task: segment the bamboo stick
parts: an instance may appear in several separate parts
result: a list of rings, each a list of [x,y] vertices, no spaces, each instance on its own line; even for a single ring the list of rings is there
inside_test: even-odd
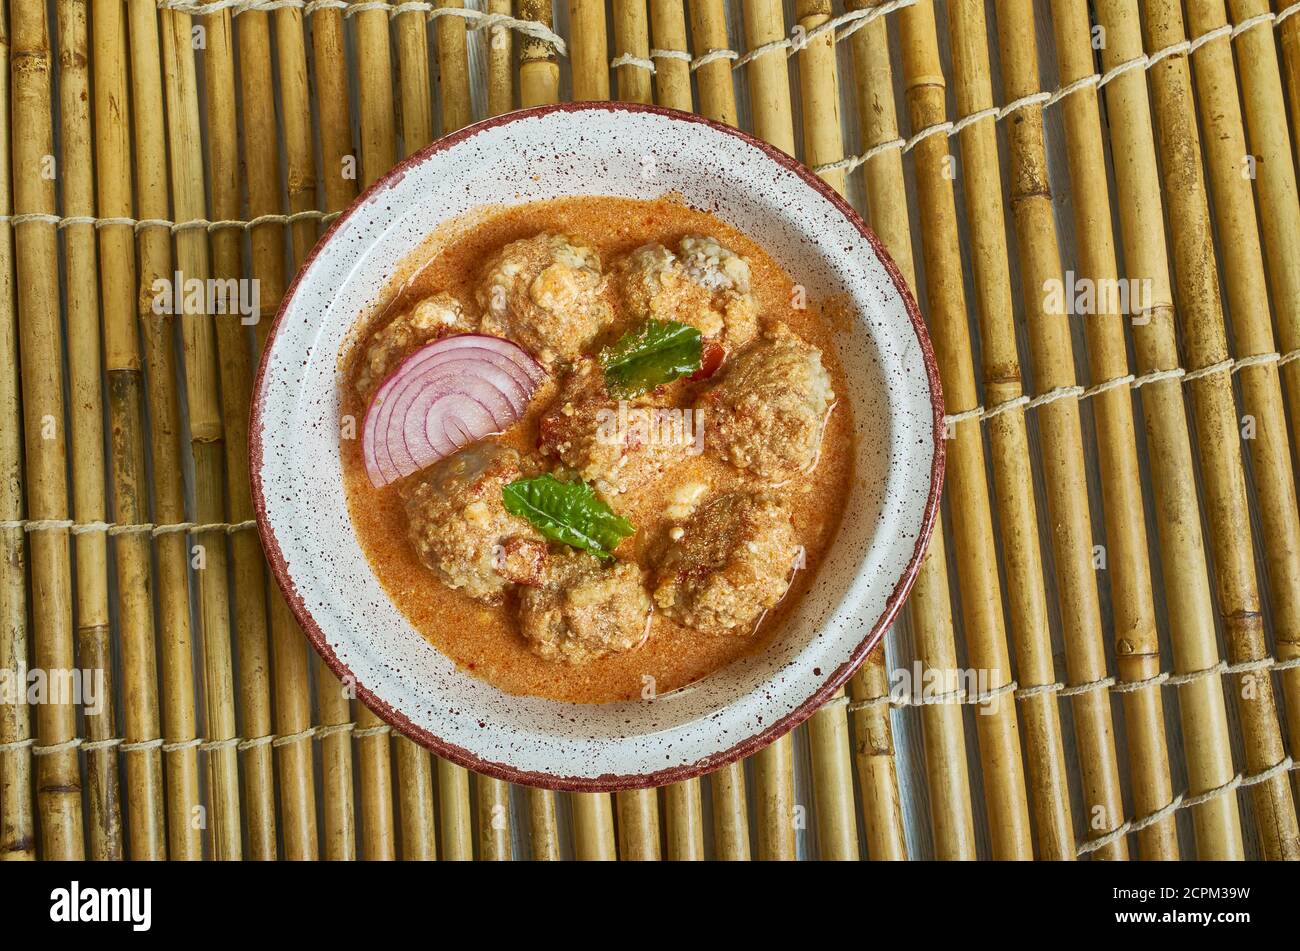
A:
[[[948,453],[948,483],[954,499],[952,509],[970,665],[991,677],[991,692],[1008,685],[1010,664],[1000,600],[982,441],[977,420],[956,424]],[[949,412],[964,413],[978,404],[966,325],[966,303],[961,284],[962,262],[957,240],[957,212],[949,179],[944,176],[948,154],[943,136],[931,135],[917,145],[917,162],[924,256],[932,316],[931,327]],[[1005,691],[982,705],[976,717],[994,854],[999,860],[1032,856],[1028,835],[1028,813],[1015,706]],[[940,69],[932,4],[907,7],[901,17],[907,97],[914,131],[945,122],[943,73]]]
[[[705,859],[704,842],[704,828],[699,779],[672,784],[664,788],[666,812],[667,856],[671,861],[701,861]]]
[[[316,829],[316,778],[312,761],[312,703],[305,637],[277,586],[270,593],[270,627],[272,631],[272,663],[276,679],[276,730],[282,740],[277,742],[277,774],[279,786],[279,814],[286,859],[298,860],[315,859],[319,856]]]
[[[65,520],[68,516],[67,459],[55,225],[45,220],[32,220],[15,227],[28,518]],[[45,6],[25,3],[11,6],[12,63],[13,197],[15,214],[55,214],[50,52]],[[37,756],[37,794],[43,858],[82,860],[85,853],[82,828],[81,779],[76,746],[77,710],[69,697],[36,706],[38,746],[48,748]],[[75,665],[70,558],[67,529],[50,529],[32,533],[30,547],[35,667],[48,671],[70,671]]]
[[[360,98],[361,164],[363,183],[368,186],[389,170],[397,160],[387,12],[380,10],[363,10],[356,15]],[[406,859],[431,859],[436,857],[436,836],[433,805],[433,770],[428,753],[404,737],[395,737],[393,744],[397,757],[402,836],[402,856]],[[378,858],[383,851],[381,840],[383,827],[391,824],[391,803],[388,818],[384,818],[382,805],[367,796],[363,785],[363,803],[374,828],[363,823],[363,833],[375,847],[366,849],[366,858]],[[375,776],[371,795],[391,802],[391,790]],[[376,725],[379,720],[367,711],[357,720],[362,726]],[[371,769],[380,769],[380,758],[376,744],[371,749]]]
[[[1219,662],[1181,383],[1173,379],[1148,382],[1141,391],[1165,580],[1176,671],[1181,674],[1210,670]],[[1105,87],[1122,235],[1130,273],[1151,280],[1150,306],[1132,331],[1139,373],[1148,373],[1178,366],[1161,204],[1145,77],[1135,70],[1118,76]],[[1096,280],[1112,277],[1115,267],[1110,225],[1108,190],[1095,91],[1086,88],[1066,99],[1073,197],[1079,209],[1076,233],[1082,245],[1090,248]],[[1234,777],[1221,684],[1217,675],[1197,677],[1178,689],[1190,793],[1196,796],[1227,784]],[[1061,83],[1068,84],[1094,72],[1094,55],[1088,9],[1084,0],[1052,0]],[[1235,796],[1213,797],[1193,809],[1199,858],[1233,858],[1242,855],[1240,824]],[[1104,69],[1143,52],[1134,10],[1098,7],[1108,40],[1102,56]]]
[[[247,737],[266,737],[273,732],[270,685],[272,665],[269,641],[262,551],[255,535],[238,532],[230,538],[233,575],[234,618],[239,654],[239,704],[242,729]],[[218,220],[240,219],[240,158],[237,148],[234,54],[231,11],[221,10],[205,16],[206,46],[204,55],[208,116],[208,165],[211,170],[211,218]],[[209,316],[215,327],[221,378],[222,417],[231,521],[253,518],[247,459],[249,398],[253,377],[246,330],[239,316]],[[271,90],[266,14],[250,10],[250,18],[240,23],[239,46],[244,104],[244,166],[252,204],[265,204],[255,199],[261,182],[253,182],[255,168],[277,156],[264,143],[277,140],[273,111],[267,119]],[[276,857],[277,823],[272,746],[262,743],[248,747],[241,755],[248,859],[272,860]],[[241,252],[243,235],[233,230],[218,229],[210,237],[212,274],[221,281],[239,280],[243,275]],[[261,285],[265,265],[264,236],[253,233],[254,277]],[[296,817],[291,803],[283,810],[291,825]],[[285,795],[290,796],[295,785],[284,777]],[[294,836],[294,830],[285,826],[286,846]],[[267,306],[265,288],[258,287],[261,304]]]
[[[582,861],[614,861],[617,857],[613,815],[610,796],[604,793],[572,793],[569,797],[571,807],[574,836],[574,857]]]
[[[1278,64],[1271,43],[1261,45],[1251,30],[1239,36],[1241,85],[1253,155],[1253,176],[1259,187],[1260,214],[1258,223],[1249,183],[1242,166],[1248,153],[1232,71],[1231,41],[1207,43],[1197,60],[1196,77],[1203,124],[1214,133],[1206,135],[1215,199],[1214,208],[1228,269],[1231,314],[1237,359],[1274,352],[1274,338],[1267,308],[1268,278],[1274,283],[1273,302],[1284,351],[1300,345],[1300,304],[1293,295],[1300,292],[1300,247],[1288,228],[1300,229],[1300,214],[1285,128],[1275,120],[1283,106]],[[1278,660],[1300,657],[1300,625],[1296,558],[1300,558],[1294,481],[1276,365],[1243,367],[1241,374],[1243,401],[1256,422],[1255,438],[1249,443],[1259,500]],[[1280,672],[1292,751],[1300,741],[1300,670],[1293,668]],[[1190,32],[1200,35],[1227,23],[1221,4],[1199,3],[1188,6]],[[1300,410],[1300,377],[1290,363],[1279,371],[1295,408]],[[1239,22],[1266,11],[1253,4],[1234,4],[1234,19]],[[1264,258],[1257,224],[1264,223]],[[1208,107],[1213,96],[1218,106]]]
[[[656,60],[655,85],[655,98],[659,105],[686,111],[692,110],[690,64],[687,59],[676,57],[661,57]],[[649,0],[653,49],[664,51],[688,51],[685,14],[682,0]]]
[[[756,851],[758,860],[771,861],[792,861],[797,859],[797,842],[796,833],[801,811],[795,798],[792,736],[786,734],[753,756],[756,797]]]
[[[556,52],[548,41],[524,35],[520,40],[519,73],[520,107],[524,108],[553,103],[558,98],[559,68]],[[518,0],[519,17],[536,22],[547,28],[552,27],[551,0]]]
[[[614,816],[610,795],[605,793],[575,793],[570,796],[571,809],[573,820],[573,848],[575,857],[585,860],[615,860],[617,856]]]
[[[788,733],[754,755],[756,785],[758,790],[757,813],[757,852],[760,859],[793,861],[796,857],[796,816],[792,740]],[[784,49],[762,54],[747,64],[755,134],[792,156],[796,151],[790,101],[788,72]],[[744,8],[746,46],[751,51],[764,44],[783,39],[784,23],[781,5],[777,0],[754,0]]]
[[[1037,389],[1042,392],[1076,385],[1065,314],[1047,311],[1045,295],[1050,282],[1063,280],[1048,172],[1041,105],[1034,104],[1010,126],[1012,200],[1025,299],[1031,307],[1027,322],[1033,339]],[[1125,487],[1106,488],[1109,480],[1130,479],[1140,487],[1132,438],[1131,405],[1126,393],[1119,409],[1111,401],[1095,407],[1102,446],[1103,491],[1107,493],[1107,539],[1116,551],[1109,560],[1115,608],[1116,650],[1122,677],[1129,672],[1136,639],[1140,638],[1155,661],[1138,676],[1152,676],[1158,671],[1159,649],[1155,629],[1140,495],[1125,494]],[[1128,736],[1134,807],[1141,817],[1167,805],[1173,796],[1159,687],[1123,693]],[[998,31],[1005,97],[1011,102],[1040,92],[1032,0],[1012,0],[998,9]],[[1045,440],[1051,428],[1069,439],[1070,464],[1078,474],[1058,473],[1054,478],[1074,483],[1078,498],[1086,502],[1077,407],[1063,423],[1058,417],[1040,416]],[[1177,859],[1176,832],[1172,816],[1140,832],[1141,855],[1146,859]],[[1076,581],[1091,573],[1091,531],[1085,513],[1072,544],[1084,555],[1084,563],[1075,565]],[[1090,322],[1105,319],[1119,338],[1121,360],[1123,343],[1118,314],[1089,315],[1090,344],[1095,335]],[[1099,672],[1071,671],[1071,680],[1086,682],[1104,677],[1104,657]],[[1132,529],[1116,526],[1117,521],[1136,521],[1141,538],[1134,540]],[[1127,372],[1126,361],[1102,370],[1118,376]],[[1058,566],[1078,559],[1080,552],[1057,556]],[[1122,431],[1125,442],[1111,450],[1106,448]],[[1023,663],[1018,674],[1021,684],[1029,684]],[[1059,453],[1048,451],[1044,459],[1054,459]]]
[[[348,79],[344,51],[342,12],[336,8],[320,8],[312,16],[313,75],[322,162],[321,185],[327,212],[341,212],[356,195],[355,167],[347,91]],[[331,860],[352,860],[356,858],[356,826],[354,804],[351,700],[355,694],[342,684],[318,655],[314,663],[321,732],[323,856]]]
[[[1015,328],[995,127],[988,121],[968,125],[960,134],[965,199],[979,319],[985,405],[1012,404],[1013,408],[988,420],[998,512],[1002,530],[1010,616],[1017,661],[1018,682],[1031,690],[1056,681],[1024,409],[1013,405],[1023,394]],[[1091,541],[1085,508],[1080,532],[1078,507],[1070,508],[1068,494],[1087,502],[1081,469],[1066,462],[1071,435],[1078,444],[1078,416],[1054,412],[1061,403],[1049,405],[1043,426],[1045,477],[1055,507],[1064,509],[1052,520],[1058,556],[1069,567],[1059,572],[1063,595],[1062,613],[1071,636],[1101,640],[1095,589],[1087,590],[1074,570],[1080,552],[1088,557],[1083,569],[1091,576]],[[1053,860],[1073,859],[1075,853],[1074,832],[1056,696],[1046,692],[1027,695],[1020,703],[1039,858]],[[948,8],[958,115],[973,115],[993,105],[982,11],[964,0],[955,0]],[[1093,833],[1107,833],[1123,819],[1113,748],[1095,742],[1096,737],[1110,738],[1108,697],[1103,728],[1079,731],[1085,800],[1095,803],[1100,795],[1106,825]],[[1060,374],[1060,331],[1053,327],[1056,353],[1036,355],[1053,364],[1046,372]],[[1042,293],[1033,289],[1028,304],[1042,325],[1051,319],[1031,300]],[[1105,677],[1103,656],[1100,674],[1070,677],[1085,682]],[[1106,858],[1126,858],[1121,840]],[[1083,715],[1085,724],[1097,711],[1095,705]]]
[[[513,857],[511,830],[511,817],[509,785],[503,781],[486,776],[475,774],[479,822],[479,859],[483,861],[510,861]]]
[[[488,43],[488,111],[490,116],[500,115],[514,108],[513,32],[503,25],[490,28]],[[487,11],[492,14],[509,15],[511,11],[511,0],[487,0]]]
[[[435,24],[438,59],[442,115],[441,131],[444,136],[473,122],[470,88],[466,20],[455,14],[438,17]],[[463,0],[438,0],[437,7],[459,9],[464,7]]]
[[[709,774],[713,810],[714,844],[715,858],[720,861],[750,861],[751,853],[744,767],[742,762],[737,762]]]
[[[356,25],[357,69],[360,94],[361,168],[363,186],[368,186],[389,170],[396,160],[396,135],[387,13],[383,10],[361,9],[352,18]]]
[[[805,161],[812,167],[839,162],[844,156],[840,116],[840,92],[833,30],[808,39],[815,30],[830,20],[834,9],[831,0],[795,0],[795,18],[805,37],[797,54],[802,118],[802,130]],[[841,168],[820,173],[823,179],[842,195],[845,191],[845,173]]]
[[[608,100],[610,96],[609,60],[607,42],[606,5],[604,0],[568,0],[571,76],[574,101]]]
[[[406,154],[416,151],[433,139],[433,120],[430,77],[428,41],[425,13],[413,9],[396,13],[393,18],[394,46],[396,53],[396,85],[398,89],[398,126]],[[450,18],[445,17],[439,21],[439,27]]]
[[[811,744],[819,858],[838,860],[858,859],[859,849],[855,816],[848,717],[843,700],[845,692],[840,689],[826,706],[809,718],[808,731]],[[840,162],[844,156],[839,109],[839,87],[833,31],[805,41],[798,54],[805,162],[815,168]],[[863,750],[860,768],[870,790],[862,798],[864,825],[867,831],[870,854],[880,858],[900,858],[906,854],[896,773],[892,759],[893,741],[887,718],[876,722],[885,728],[887,735],[875,737]],[[796,0],[795,16],[806,37],[829,20],[833,11],[830,0]],[[861,676],[878,684],[885,680],[883,644],[869,656]],[[828,184],[843,195],[846,173],[837,169],[821,173]]]
[[[975,859],[975,845],[961,705],[935,703],[921,706],[921,713],[935,855],[941,859]],[[958,690],[957,663],[942,526],[936,528],[909,601],[917,656],[945,694]],[[886,24],[881,17],[855,31],[850,40],[864,148],[870,149],[899,138]],[[872,156],[864,165],[870,221],[910,287],[916,286],[901,150],[889,149]],[[882,657],[865,665],[863,675],[850,684],[858,739],[860,782],[864,795],[874,795],[881,784],[896,785],[884,779],[885,770],[873,765],[878,755],[892,756],[887,709],[882,699],[890,694]],[[864,9],[880,1],[851,0],[850,9]],[[862,778],[863,769],[871,769],[871,778]],[[882,857],[869,844],[872,857]]]
[[[1189,66],[1185,55],[1167,57],[1152,68],[1151,78],[1157,134],[1168,201],[1182,349],[1194,370],[1228,359],[1218,274]],[[1255,569],[1246,482],[1241,457],[1241,436],[1230,374],[1216,373],[1190,383],[1220,610],[1231,664],[1261,661],[1268,656]],[[1242,377],[1247,408],[1259,416],[1254,470],[1266,527],[1280,524],[1295,539],[1298,528],[1284,425],[1279,434],[1280,394],[1258,391],[1259,373]],[[1253,774],[1273,767],[1286,756],[1270,679],[1248,671],[1237,678],[1237,707],[1242,726],[1247,771]],[[1300,859],[1300,830],[1287,776],[1280,774],[1250,787],[1264,853],[1270,859]],[[1147,38],[1157,49],[1186,39],[1180,4],[1149,0],[1144,12]],[[1249,241],[1258,241],[1253,219],[1246,243],[1226,258],[1233,315],[1249,326],[1253,294],[1262,291],[1262,281],[1241,288],[1238,255],[1249,254]],[[1232,228],[1224,237],[1241,233],[1228,212],[1220,214],[1220,222]],[[1279,435],[1286,465],[1283,473],[1274,448]],[[1199,6],[1206,19],[1224,19],[1221,8],[1216,18],[1207,3]],[[1273,605],[1290,613],[1290,591]],[[1214,50],[1204,46],[1207,69],[1212,67]],[[1298,554],[1282,554],[1284,566]],[[1272,408],[1266,402],[1271,395],[1278,403]],[[1289,494],[1290,511],[1282,510]]]
[[[893,735],[888,700],[890,689],[883,642],[869,656],[861,669],[850,682],[849,699],[856,708],[852,716],[856,736],[854,750],[862,799],[861,807],[867,836],[867,856],[874,860],[902,861],[908,857],[896,767]],[[824,840],[819,826],[819,843]]]
[[[352,18],[356,25],[357,69],[360,94],[361,167],[363,186],[373,183],[393,165],[396,159],[395,120],[387,14],[384,10],[361,9]]]
[[[1000,594],[980,423],[976,418],[955,424],[948,451],[947,473],[970,666],[988,675],[992,692],[1010,683],[1010,664]],[[978,405],[966,318],[966,302],[961,280],[963,266],[957,236],[957,222],[952,183],[945,175],[947,146],[944,135],[930,135],[914,149],[932,334],[949,413],[962,413]],[[1028,810],[1014,698],[1005,691],[980,704],[976,718],[994,858],[1032,858]],[[925,1],[900,11],[905,79],[912,129],[918,131],[946,121],[943,74],[939,62],[933,5]]]
[[[531,858],[536,861],[555,861],[561,858],[554,794],[548,790],[529,787],[526,791],[529,804],[529,817]]]
[[[23,472],[18,337],[19,333],[14,270],[10,164],[11,140],[10,123],[0,123],[0,520],[15,524],[23,518]],[[29,713],[27,703],[0,704],[0,860],[34,860],[36,856],[32,795],[32,780]],[[0,669],[16,680],[27,667],[28,636],[27,632],[26,547],[23,528],[17,525],[0,528],[0,557],[8,568],[0,585]],[[0,17],[0,114],[10,115],[10,47],[7,9]]]
[[[394,737],[397,766],[398,795],[402,836],[401,857],[407,861],[431,861],[437,858],[437,828],[435,821],[433,771],[429,753],[405,737]],[[459,810],[453,810],[450,816],[444,810],[444,848],[448,847],[446,825],[468,820]],[[444,786],[439,782],[439,793],[444,794]],[[458,801],[453,794],[452,799],[457,806]]]
[[[646,0],[613,0],[615,50],[618,57],[631,57],[643,61],[649,61],[649,32]],[[623,101],[642,103],[652,102],[651,81],[651,71],[640,63],[625,63],[617,67],[617,78],[618,98]]]
[[[286,187],[289,213],[296,214],[316,209],[316,183],[315,160],[312,145],[312,115],[305,41],[305,24],[302,10],[286,6],[273,11],[276,46],[286,167]],[[304,216],[289,226],[294,271],[298,269],[317,240],[318,222]],[[267,324],[274,312],[265,305],[262,309]]]
[[[788,69],[785,50],[774,49],[752,60],[744,67],[748,74],[755,135],[793,156],[796,150],[790,98]],[[765,44],[782,40],[785,34],[782,7],[778,0],[751,0],[744,5],[744,29],[747,49],[752,51]]]
[[[443,858],[452,861],[473,861],[473,840],[468,770],[438,757],[437,764]]]
[[[1098,392],[1092,399],[1099,440],[1103,476],[1101,484],[1106,515],[1107,559],[1115,616],[1117,669],[1121,680],[1130,683],[1153,680],[1161,672],[1158,635],[1155,624],[1131,394],[1125,386]],[[1082,90],[1061,102],[1066,128],[1081,275],[1103,287],[1118,277],[1097,99],[1094,90]],[[1085,323],[1091,376],[1094,384],[1122,378],[1130,373],[1122,317],[1115,306],[1106,306]],[[1093,56],[1085,9],[1054,9],[1057,55],[1061,62],[1061,82],[1076,81],[1093,70]],[[1147,687],[1123,693],[1126,721],[1134,723],[1162,716],[1159,682],[1153,682]],[[1172,817],[1149,827],[1138,835],[1142,857],[1173,857],[1177,844]],[[1146,815],[1167,804],[1173,793],[1154,785],[1144,799],[1140,780],[1134,783],[1134,803],[1139,812]],[[1128,737],[1130,763],[1158,761],[1160,750],[1146,751],[1142,745],[1144,731],[1135,728]],[[1168,513],[1157,504],[1156,516],[1163,521]],[[1192,703],[1205,701],[1198,692]]]
[[[125,708],[124,744],[141,744],[127,749],[128,811],[132,859],[167,858],[162,767],[158,746],[148,745],[160,735],[150,544],[144,533],[120,535],[115,544]],[[100,273],[103,281],[104,370],[107,374],[112,435],[113,520],[121,524],[149,521],[142,406],[143,381],[138,338],[132,306],[134,263],[130,229],[119,228],[114,235],[101,237]],[[128,130],[124,117],[100,121],[100,178],[101,211],[108,207],[105,217],[131,215]],[[121,7],[109,12],[102,46],[97,42],[95,63],[102,51],[110,69],[103,109],[116,94],[124,112],[126,104]],[[64,83],[63,117],[79,113],[86,140],[75,163],[84,168],[86,199],[82,213],[65,208],[67,214],[93,214],[88,90],[84,75],[81,83]],[[96,302],[94,236],[87,230],[86,260],[74,264],[70,254],[68,287],[74,287],[73,272],[89,275],[89,284],[75,295]],[[60,59],[66,64],[85,63],[85,5],[77,2],[77,37],[65,46],[75,52]],[[90,313],[90,324],[73,332],[87,340],[97,340],[96,314]],[[97,392],[101,370],[98,355],[89,368]],[[97,455],[102,445],[103,433],[95,424],[91,441]],[[193,769],[178,785],[198,777]],[[177,858],[186,858],[186,849],[179,848]],[[65,131],[65,144],[75,137]],[[91,520],[89,512],[78,520]]]
[[[697,71],[701,114],[713,120],[734,126],[738,125],[738,116],[733,82],[731,58],[723,56],[701,64]],[[689,7],[694,54],[698,59],[717,51],[730,50],[723,0],[690,0]]]
[[[95,3],[96,124],[104,151],[98,163],[100,214],[105,217],[130,217],[132,171],[137,189],[135,212],[143,220],[163,220],[169,216],[162,80],[155,4],[139,2],[127,6],[131,25],[129,50],[133,111],[127,116],[126,68],[127,34],[120,4],[103,0]],[[163,726],[166,754],[169,859],[200,860],[203,854],[203,830],[211,827],[210,811],[222,830],[238,830],[238,793],[234,751],[209,756],[211,809],[202,802],[199,778],[189,587],[189,536],[178,532],[159,535],[156,541]],[[140,328],[147,373],[150,445],[154,494],[153,519],[160,525],[186,521],[180,438],[181,428],[172,315],[156,312],[151,302],[157,280],[173,281],[169,231],[160,227],[141,229],[135,242],[139,255],[138,283],[132,269],[135,260],[130,226],[101,229],[101,268],[105,309],[125,342],[130,340],[133,305]],[[120,361],[125,378],[139,368],[128,349],[119,361],[110,354],[110,366]],[[127,139],[127,121],[133,123],[134,157]]]
[[[215,328],[204,313],[194,311],[187,297],[181,319],[185,381],[195,479],[195,521],[204,524],[223,522],[225,515],[224,435],[219,398]],[[202,219],[206,212],[191,16],[170,8],[162,11],[163,71],[167,105],[167,132],[171,173],[173,221]],[[217,529],[194,534],[191,557],[197,580],[204,656],[204,693],[207,703],[207,732],[210,740],[230,740],[236,736],[226,533]],[[235,745],[215,749],[209,754],[210,786],[217,796],[230,795],[233,801],[218,805],[212,840],[214,858],[239,858],[241,853],[238,793],[236,789]],[[207,243],[202,229],[178,230],[175,241],[177,272],[186,280],[206,281],[210,273]]]
[[[317,701],[321,731],[322,819],[322,858],[335,861],[356,860],[356,831],[353,780],[352,717],[349,693],[317,655],[313,664],[317,687]]]
[[[658,796],[654,789],[621,791],[615,795],[617,811],[618,856],[622,861],[659,861],[662,856],[661,852]]]
[[[1237,64],[1251,150],[1255,157],[1254,168],[1267,271],[1282,350],[1289,353],[1300,350],[1300,199],[1297,194],[1296,171],[1290,160],[1294,141],[1300,140],[1300,18],[1293,14],[1279,26],[1281,45],[1286,57],[1292,112],[1291,135],[1282,119],[1285,104],[1277,54],[1268,24],[1252,28],[1237,36]],[[1274,638],[1278,660],[1300,659],[1300,586],[1296,582],[1294,559],[1300,555],[1300,545],[1276,526],[1264,525],[1264,536],[1270,543],[1267,559],[1274,614]],[[1292,755],[1300,758],[1300,668],[1292,667],[1281,672]],[[1293,423],[1293,447],[1300,436],[1300,361],[1284,364],[1280,372]],[[1267,12],[1267,4],[1246,0],[1231,0],[1229,6],[1236,24]],[[1300,774],[1295,788],[1300,795]]]
[[[1278,41],[1284,59],[1288,101],[1290,105],[1292,144],[1296,152],[1296,161],[1300,165],[1300,20],[1293,14],[1277,25]],[[1273,0],[1273,11],[1279,15],[1294,5],[1295,0]],[[1292,735],[1294,745],[1296,732],[1293,728]]]
[[[106,517],[102,378],[94,229],[90,223],[68,226],[64,242],[67,338],[73,516],[79,522],[103,522]],[[62,212],[65,217],[94,216],[89,99],[87,16],[85,0],[61,0],[56,5],[59,59],[60,178],[62,182]],[[110,638],[106,533],[92,532],[75,536],[77,653],[80,669],[95,671],[102,679],[99,711],[83,710],[86,736],[93,744],[116,736],[114,695],[117,689]],[[86,751],[84,802],[87,815],[88,857],[94,860],[121,860],[123,848],[116,747],[106,746]],[[138,827],[133,821],[132,855],[142,858],[161,858],[166,854],[161,827],[161,776],[157,749],[128,757],[128,807],[137,808]],[[123,697],[138,697],[132,690],[142,687],[138,667],[126,671],[131,681],[123,684]],[[140,736],[138,710],[129,708],[133,740],[153,739],[156,730]],[[139,645],[138,629],[123,630],[133,649]],[[138,664],[141,655],[132,651],[131,659]]]
[[[847,716],[844,702],[831,702],[809,718],[808,731],[811,753],[815,817],[817,825],[818,858],[825,860],[849,861],[860,858],[852,777],[853,761]],[[901,807],[896,807],[880,787],[875,787],[874,795],[863,800],[869,834],[882,842],[881,851],[896,850],[903,841],[901,822]],[[838,701],[846,697],[842,688],[832,699]]]
[[[272,660],[275,677],[276,728],[281,739],[277,741],[277,776],[280,793],[280,822],[286,858],[294,860],[314,860],[319,857],[313,753],[311,734],[311,701],[308,660],[305,639],[280,591],[276,588],[271,593]]]
[[[1092,547],[1078,401],[1063,399],[1044,405],[1038,417],[1043,451],[1042,455],[1069,678],[1073,683],[1095,683],[1108,677]],[[979,301],[986,402],[994,405],[1021,397],[1019,374],[995,126],[986,120],[962,130],[963,170]],[[1055,683],[1038,537],[1023,410],[1018,407],[989,421],[1003,522],[1004,549],[1012,578],[1008,583],[1020,682],[1029,689]],[[1022,703],[1040,857],[1072,860],[1076,849],[1056,699],[1051,692],[1026,697]],[[1075,695],[1072,702],[1088,833],[1091,838],[1111,833],[1125,821],[1108,690],[1093,690]],[[1075,385],[1068,319],[1063,309],[1048,307],[1041,277],[1051,269],[1051,260],[1031,258],[1054,251],[1038,243],[1031,248],[1020,242],[1025,264],[1025,296],[1037,388],[1042,392]],[[960,113],[968,115],[993,107],[983,7],[960,0],[948,6]],[[1119,837],[1094,853],[1101,859],[1123,859],[1129,856],[1126,841]],[[1018,222],[1032,196],[1017,179],[1011,195]],[[1031,604],[1025,596],[1036,587]]]
[[[359,703],[356,715],[357,760],[360,779],[361,813],[360,828],[362,844],[361,857],[367,860],[393,860],[396,856],[391,778],[391,747],[388,730],[375,714]]]

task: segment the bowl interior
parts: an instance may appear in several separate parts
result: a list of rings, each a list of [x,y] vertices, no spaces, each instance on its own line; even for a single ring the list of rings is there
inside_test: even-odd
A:
[[[254,485],[268,554],[298,618],[326,659],[382,717],[446,757],[505,778],[566,788],[618,788],[682,778],[748,752],[797,723],[847,677],[880,635],[911,583],[934,512],[943,449],[936,438],[939,396],[928,349],[894,271],[858,223],[802,170],[739,134],[678,114],[604,104],[519,113],[466,129],[398,168],[345,215],[311,258],[284,303],[259,375],[253,424]],[[339,446],[338,358],[357,322],[431,233],[486,205],[512,204],[573,195],[655,196],[671,191],[759,240],[814,298],[847,297],[857,316],[837,339],[838,355],[854,387],[848,395],[857,429],[855,473],[841,528],[813,585],[769,648],[681,690],[643,701],[587,706],[509,695],[461,671],[420,636],[389,600],[359,546],[344,497]]]

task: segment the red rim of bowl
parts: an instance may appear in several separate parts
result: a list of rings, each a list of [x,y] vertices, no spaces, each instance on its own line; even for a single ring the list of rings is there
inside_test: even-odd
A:
[[[311,250],[285,294],[270,329],[256,375],[250,421],[250,463],[253,499],[258,530],[270,567],[290,607],[317,652],[336,676],[354,684],[358,698],[393,729],[457,765],[509,782],[566,791],[599,792],[650,787],[686,780],[716,769],[756,752],[799,725],[824,704],[858,669],[894,619],[914,584],[936,521],[945,466],[944,403],[935,356],[916,301],[898,269],[878,238],[841,196],[797,159],[744,132],[691,113],[642,104],[607,102],[566,102],[520,110],[483,120],[440,139],[396,165],[354,200]],[[933,407],[934,449],[929,493],[922,524],[911,559],[886,602],[885,609],[845,663],[827,675],[821,687],[788,714],[731,747],[692,763],[645,773],[603,775],[596,777],[566,776],[527,770],[481,758],[463,748],[445,741],[416,724],[364,687],[335,655],[289,577],[287,564],[267,517],[261,474],[262,451],[261,422],[268,360],[283,317],[297,291],[299,281],[337,231],[356,210],[406,175],[407,171],[430,157],[486,130],[515,121],[561,112],[597,111],[643,112],[682,122],[698,124],[746,142],[795,175],[834,206],[872,245],[903,301],[922,351]]]

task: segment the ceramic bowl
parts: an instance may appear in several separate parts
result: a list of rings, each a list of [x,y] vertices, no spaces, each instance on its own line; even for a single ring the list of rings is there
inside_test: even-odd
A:
[[[259,529],[272,569],[299,622],[330,668],[394,729],[460,765],[510,781],[569,790],[596,791],[652,786],[697,775],[755,751],[803,721],[842,686],[884,634],[915,578],[937,511],[943,467],[942,398],[932,351],[914,299],[878,240],[843,200],[799,162],[745,134],[688,114],[638,105],[584,102],[509,113],[458,131],[401,163],[362,195],[330,228],[293,282],[275,319],[257,378],[251,427],[251,469]],[[756,238],[814,299],[843,294],[858,316],[835,342],[853,388],[847,395],[857,427],[855,472],[839,531],[812,586],[768,648],[679,690],[644,701],[585,706],[507,694],[459,669],[420,635],[389,599],[361,550],[345,501],[339,446],[339,358],[357,321],[431,232],[485,205],[580,195],[652,196],[675,192]]]

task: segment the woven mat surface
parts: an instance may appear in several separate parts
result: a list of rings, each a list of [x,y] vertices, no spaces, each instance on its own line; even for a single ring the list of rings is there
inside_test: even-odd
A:
[[[1300,4],[1265,0],[796,0],[346,2],[342,0],[4,0],[0,128],[0,687],[0,858],[1300,858],[1295,743],[1300,742],[1300,534],[1294,473],[1300,390],[1300,230],[1296,134],[1300,120]],[[321,231],[365,184],[442,133],[515,107],[594,97],[656,102],[738,125],[794,154],[849,196],[911,280],[935,340],[949,411],[944,521],[908,607],[848,691],[767,751],[700,780],[633,794],[573,795],[510,787],[431,757],[346,698],[306,645],[264,569],[247,488],[247,409],[252,370],[265,330],[202,329],[152,313],[148,288],[173,270],[258,279],[266,314]],[[107,670],[103,703],[27,703],[12,691],[32,671]]]

